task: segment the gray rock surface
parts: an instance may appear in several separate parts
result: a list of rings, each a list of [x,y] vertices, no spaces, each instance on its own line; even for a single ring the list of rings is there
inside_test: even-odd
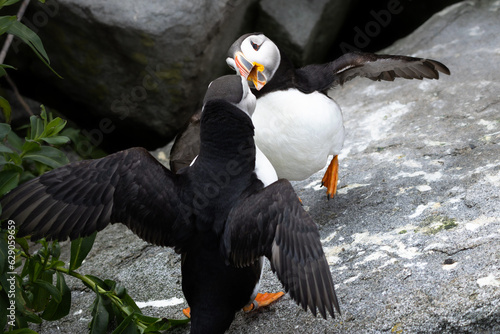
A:
[[[345,1],[331,0],[297,1],[281,0],[260,0],[260,7],[261,11],[257,21],[258,30],[264,32],[272,41],[280,41],[280,48],[297,64],[307,64],[324,61],[338,32],[341,28],[354,0]]]
[[[271,38],[282,41],[285,49],[299,63],[319,61],[326,56],[348,12],[350,1],[329,0],[299,1],[186,0],[141,2],[112,0],[106,1],[49,0],[45,5],[31,5],[23,21],[40,35],[54,67],[65,79],[59,80],[39,62],[33,62],[29,75],[31,81],[33,76],[44,82],[38,90],[43,92],[39,98],[45,98],[55,93],[60,96],[53,101],[55,107],[90,130],[85,133],[93,147],[107,140],[122,148],[137,145],[152,147],[156,142],[164,143],[175,136],[178,130],[197,109],[209,82],[230,70],[224,62],[229,45],[243,33],[253,29],[267,32]],[[22,63],[24,53],[17,53],[18,43],[13,46],[14,63],[21,69],[27,69],[26,61]],[[80,107],[68,110],[66,98]],[[102,119],[111,119],[112,125],[101,125]],[[130,140],[130,131],[137,134],[134,141]]]
[[[335,319],[323,320],[301,310],[287,295],[270,307],[248,314],[239,313],[228,333],[500,333],[500,68],[499,1],[466,1],[440,12],[414,33],[383,52],[415,55],[438,59],[448,66],[453,74],[436,81],[414,81],[398,80],[391,84],[356,79],[330,93],[343,108],[347,135],[345,148],[340,158],[340,181],[338,195],[327,202],[324,188],[319,188],[321,173],[294,185],[304,204],[319,226],[325,252],[330,264],[343,314]],[[79,271],[122,282],[136,301],[168,300],[175,303],[182,298],[179,256],[169,249],[150,246],[136,237],[123,226],[115,225],[98,234],[95,247]],[[70,317],[56,323],[47,323],[35,329],[42,333],[84,333],[90,318],[90,305],[94,295],[77,282],[72,282],[73,304]],[[181,318],[180,308],[187,306],[182,302],[168,307],[144,307],[144,314]],[[261,291],[276,291],[282,287],[267,266],[265,271]],[[189,325],[172,333],[189,333]]]
[[[358,34],[365,34],[351,43],[340,43],[340,50],[365,49],[370,42],[392,30],[390,24],[410,11],[414,17],[427,17],[436,7],[425,5],[432,0],[419,1],[424,10],[414,10],[420,6],[407,7],[396,0],[385,3],[355,0],[344,1],[336,0],[207,0],[143,1],[49,0],[43,5],[32,2],[22,21],[39,34],[51,59],[52,65],[65,79],[58,79],[26,48],[20,49],[21,42],[16,39],[9,53],[8,63],[20,68],[13,75],[22,91],[28,96],[58,110],[85,130],[86,141],[79,145],[81,155],[88,155],[92,147],[102,145],[110,152],[134,146],[143,146],[154,149],[167,143],[198,108],[208,82],[230,70],[224,62],[228,46],[243,33],[260,30],[277,42],[298,65],[325,61],[342,27],[358,18],[364,21],[352,29]],[[365,23],[363,12],[370,13]]]
[[[65,79],[60,81],[39,62],[33,64],[35,70],[31,78],[46,72],[45,83],[38,89],[43,90],[45,86],[59,93],[59,103],[67,97],[85,110],[82,116],[73,110],[62,110],[71,118],[93,120],[94,127],[89,136],[92,144],[102,144],[102,137],[117,136],[120,132],[125,143],[133,143],[129,138],[135,138],[134,145],[147,145],[159,139],[173,138],[177,131],[197,108],[209,82],[228,69],[224,61],[228,47],[239,36],[247,8],[253,1],[231,0],[199,0],[153,1],[131,1],[111,0],[105,1],[49,0],[47,5],[31,6],[25,18],[27,25],[35,25],[37,14],[44,14],[48,7],[51,11],[44,25],[37,29],[49,54],[54,67]],[[102,119],[111,119],[112,125],[101,125]],[[10,54],[20,57],[22,53],[16,54],[15,46]]]

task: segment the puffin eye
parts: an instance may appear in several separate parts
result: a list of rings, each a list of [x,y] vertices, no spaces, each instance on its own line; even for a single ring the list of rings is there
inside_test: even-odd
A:
[[[250,42],[254,50],[257,51],[259,50],[261,45],[259,45],[251,41]]]

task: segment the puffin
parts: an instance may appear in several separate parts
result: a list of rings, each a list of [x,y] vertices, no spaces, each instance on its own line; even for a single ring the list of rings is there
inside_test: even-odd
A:
[[[143,148],[131,148],[100,159],[75,162],[51,171],[24,183],[6,194],[1,200],[3,210],[1,218],[15,220],[19,238],[30,234],[32,240],[42,238],[62,240],[83,237],[105,228],[108,224],[122,223],[144,240],[154,245],[172,247],[181,255],[182,289],[190,310],[191,324],[190,333],[223,333],[229,328],[237,311],[245,307],[260,306],[261,302],[256,299],[264,256],[268,258],[273,271],[294,300],[305,310],[309,309],[316,317],[318,311],[324,319],[340,311],[329,266],[323,251],[317,226],[305,210],[288,180],[279,178],[265,170],[273,166],[257,151],[254,139],[254,128],[251,118],[256,100],[244,78],[235,74],[218,78],[211,83],[206,92],[200,122],[200,150],[196,159],[187,167],[175,174],[165,167]],[[263,305],[271,297],[263,293]]]
[[[336,192],[338,181],[338,156],[343,146],[345,133],[341,108],[326,92],[356,77],[363,77],[377,81],[392,81],[398,77],[408,79],[439,79],[439,72],[449,75],[450,71],[445,65],[435,60],[397,55],[382,55],[370,53],[354,52],[346,53],[334,61],[323,64],[312,64],[297,69],[280,48],[262,33],[251,33],[243,35],[234,42],[229,49],[226,63],[240,75],[246,79],[257,99],[257,105],[252,117],[255,128],[255,141],[257,146],[269,160],[275,169],[278,177],[294,181],[304,180],[325,167],[332,156],[322,180],[322,185],[326,187],[328,199],[333,198]],[[196,114],[190,121],[185,132],[177,137],[171,152],[171,168],[175,170],[191,159],[196,134]]]

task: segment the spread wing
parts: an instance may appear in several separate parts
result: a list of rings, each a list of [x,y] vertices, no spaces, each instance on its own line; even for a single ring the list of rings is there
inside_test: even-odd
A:
[[[356,77],[365,77],[377,81],[392,81],[398,77],[409,79],[439,79],[439,72],[449,75],[450,71],[445,65],[437,61],[429,59],[395,55],[380,55],[368,53],[353,52],[345,54],[334,61],[329,63],[318,65],[308,65],[296,71],[298,89],[306,93],[309,93],[315,90],[324,91],[335,86],[340,85]]]
[[[35,240],[44,237],[51,239],[65,240],[68,236],[72,239],[89,235],[104,228],[110,223],[122,222],[143,239],[153,244],[167,246],[175,246],[181,234],[190,229],[177,213],[178,202],[175,175],[165,168],[143,148],[131,148],[108,156],[104,158],[73,163],[46,173],[21,185],[10,192],[0,201],[3,207],[2,218],[14,220],[18,229],[18,236],[32,235]]]
[[[228,217],[223,237],[223,248],[229,263],[240,267],[249,265],[262,256],[269,258],[272,268],[292,298],[306,310],[307,306],[315,316],[317,307],[325,319],[327,310],[333,318],[335,309],[340,312],[329,267],[323,251],[317,226],[303,208],[291,185],[287,180],[282,179],[243,200],[232,209]]]

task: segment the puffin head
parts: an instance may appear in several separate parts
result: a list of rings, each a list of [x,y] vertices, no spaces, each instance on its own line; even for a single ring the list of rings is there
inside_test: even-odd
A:
[[[259,90],[271,79],[278,68],[281,60],[280,52],[277,46],[271,40],[261,33],[251,33],[242,36],[232,44],[228,52],[227,64],[244,78],[252,82],[254,87]]]
[[[255,109],[256,103],[256,97],[251,91],[244,77],[236,75],[226,75],[216,79],[209,84],[203,103],[205,105],[208,101],[215,100],[225,100],[234,105],[251,117]]]

